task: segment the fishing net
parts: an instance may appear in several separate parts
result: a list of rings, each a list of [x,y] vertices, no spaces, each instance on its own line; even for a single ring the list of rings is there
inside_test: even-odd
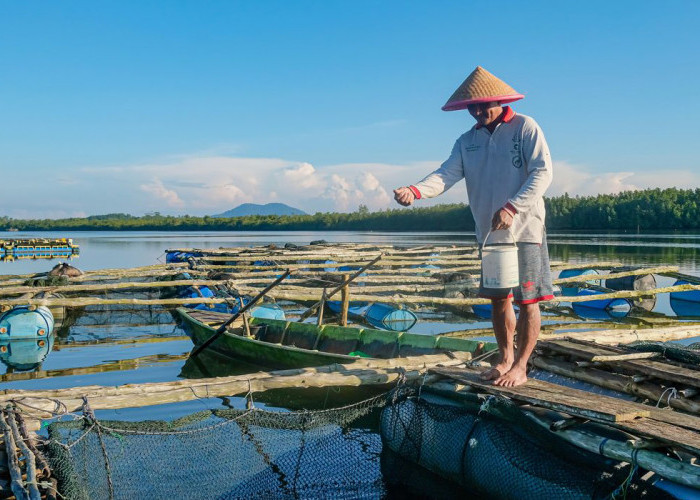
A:
[[[597,456],[579,449],[553,436],[527,420],[517,407],[500,398],[492,398],[476,412],[460,406],[430,402],[421,398],[410,397],[386,408],[381,416],[381,433],[388,448],[411,461],[452,480],[468,490],[490,498],[538,499],[547,498],[586,498],[605,497],[617,487],[624,472],[615,469],[614,464]],[[505,426],[493,413],[503,416],[516,425]]]
[[[628,344],[625,346],[635,351],[646,352],[655,352],[660,353],[663,357],[667,359],[700,367],[700,341],[686,346],[681,344],[669,342],[639,341]]]
[[[84,419],[50,424],[46,450],[61,493],[67,499],[113,498],[120,499],[150,498],[373,498],[383,489],[379,465],[381,441],[378,435],[357,423],[387,401],[384,395],[349,406],[332,410],[292,412],[271,411],[254,408],[245,410],[225,409],[199,412],[170,422],[162,421],[133,422],[98,420],[88,410]]]
[[[59,484],[59,494],[68,499],[113,498],[117,499],[204,498],[457,498],[473,497],[516,498],[580,498],[605,497],[626,481],[630,469],[574,447],[528,420],[515,405],[491,398],[487,404],[468,405],[440,404],[418,397],[415,388],[401,386],[382,395],[338,409],[294,412],[265,410],[256,408],[201,411],[173,421],[134,422],[98,420],[88,408],[81,419],[51,423],[44,449]]]

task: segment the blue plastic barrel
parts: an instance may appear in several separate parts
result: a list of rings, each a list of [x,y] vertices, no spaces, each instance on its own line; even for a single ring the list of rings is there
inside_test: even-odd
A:
[[[0,340],[15,339],[24,339],[47,338],[52,334],[54,325],[54,318],[52,313],[47,307],[41,306],[37,307],[33,310],[30,310],[29,306],[15,306],[14,308],[0,315]]]
[[[166,263],[178,263],[187,262],[191,258],[202,257],[202,254],[198,252],[194,253],[190,252],[168,251],[170,252],[166,252]]]
[[[279,305],[272,303],[266,304],[259,305],[252,307],[249,311],[251,317],[260,318],[281,320],[285,320],[286,318],[284,311]]]
[[[619,318],[627,316],[632,308],[631,304],[627,299],[621,298],[613,298],[611,299],[592,300],[584,302],[573,302],[572,306],[575,313],[580,316],[591,319],[600,319]],[[588,289],[582,289],[576,295],[581,296],[602,295],[604,292]]]
[[[674,292],[670,293],[670,298],[673,300],[684,301],[689,302],[700,303],[700,290],[691,290],[689,291]],[[688,281],[684,280],[677,280],[673,286],[689,284],[693,284]]]
[[[559,278],[568,278],[576,276],[599,275],[598,271],[594,269],[568,269],[560,271]],[[568,286],[564,285],[561,290],[563,296],[575,296],[578,294],[579,288],[575,286]],[[600,280],[585,280],[590,283],[600,284]]]
[[[700,302],[695,302],[677,299],[670,297],[670,304],[671,308],[676,315],[680,317],[693,317],[695,318],[700,317]]]
[[[492,315],[492,306],[489,302],[489,304],[476,304],[472,305],[472,310],[475,315],[480,318],[485,319],[491,319]],[[516,315],[519,311],[519,307],[515,304],[513,305]]]
[[[375,303],[370,305],[365,314],[365,318],[368,323],[376,327],[394,331],[405,331],[410,329],[417,323],[417,316],[412,312],[405,309],[400,309],[390,305],[382,303]]]

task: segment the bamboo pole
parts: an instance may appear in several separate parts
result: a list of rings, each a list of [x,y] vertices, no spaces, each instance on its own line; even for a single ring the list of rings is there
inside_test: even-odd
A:
[[[413,255],[420,254],[464,252],[466,250],[476,251],[476,245],[430,246],[400,248],[388,245],[366,245],[350,243],[319,247],[317,251],[307,247],[301,250],[287,250],[280,248],[273,249],[262,247],[251,248],[247,247],[240,247],[213,249],[198,249],[194,248],[184,249],[169,249],[165,252],[199,253],[205,256],[227,256],[236,257],[270,255],[289,256],[290,258],[335,255],[344,252],[354,254],[358,251],[369,254],[379,251],[388,253],[392,255]]]
[[[326,288],[324,288],[322,294],[320,303],[318,309],[317,326],[321,326],[323,324],[323,320],[325,309],[326,304],[327,294]]]
[[[243,312],[241,315],[244,328],[245,334],[248,337],[252,337],[247,313]],[[239,297],[239,305],[241,309],[243,309],[245,304],[242,297]]]
[[[270,265],[260,264],[259,265],[241,264],[212,264],[198,265],[197,268],[204,269],[211,269],[232,268],[241,271],[282,268],[299,269],[323,269],[331,267],[346,266],[360,266],[367,261],[357,260],[352,260],[348,261],[340,260],[336,262],[308,263],[297,263],[287,264],[285,260],[278,260],[271,258],[265,260],[274,264]],[[439,265],[446,267],[461,265],[467,265],[474,266],[480,259],[466,258],[457,260],[434,261],[432,260],[426,262],[435,265]],[[383,261],[382,267],[398,266],[403,265],[417,265],[426,263],[425,260],[406,261],[406,260]]]
[[[219,397],[284,388],[373,385],[385,386],[394,383],[403,375],[408,381],[417,380],[425,369],[436,366],[457,366],[472,358],[469,352],[455,352],[447,354],[436,354],[403,358],[383,359],[359,359],[348,365],[334,364],[320,367],[264,372],[233,376],[204,379],[186,379],[163,383],[148,383],[113,387],[105,386],[88,386],[38,391],[16,390],[0,390],[0,401],[14,401],[25,417],[33,419],[34,427],[39,423],[38,419],[49,418],[54,415],[57,400],[61,402],[69,413],[77,411],[83,406],[83,397],[87,397],[93,410],[146,406],[199,399],[203,397]],[[32,429],[28,419],[27,426]]]
[[[591,367],[581,368],[575,364],[544,356],[534,356],[530,362],[536,367],[560,375],[578,379],[595,385],[645,398],[655,402],[661,401],[665,394],[668,395],[668,391],[656,384],[640,382],[635,382],[632,377],[609,372]],[[662,403],[668,403],[673,408],[696,414],[700,414],[700,403],[684,397],[670,397]]]
[[[34,298],[32,299],[1,299],[0,303],[9,306],[19,305],[80,307],[90,305],[113,305],[120,304],[145,305],[213,304],[227,302],[228,298],[183,298],[161,299],[112,299],[90,298]],[[355,296],[355,300],[372,302],[377,301],[392,304],[430,304],[460,306],[491,303],[488,299],[474,298],[450,298],[427,296],[407,296],[395,295],[389,296],[360,294]],[[700,290],[700,285],[678,285],[669,287],[659,288],[649,290],[623,291],[593,295],[566,297],[555,297],[552,302],[583,302],[597,300],[605,300],[615,298],[630,298],[665,293],[696,290]],[[317,301],[317,295],[280,291],[275,291],[267,294],[275,299],[297,301]],[[241,291],[254,292],[258,290],[253,287],[240,287]]]
[[[348,284],[359,276],[382,258],[382,254],[379,254],[378,256],[348,277],[349,278],[342,283],[327,294],[326,298],[330,298]],[[319,306],[320,302],[313,305],[308,309],[299,317],[299,321],[302,321],[313,314],[316,308]]]
[[[273,253],[269,254],[261,254],[254,259],[251,255],[209,256],[197,257],[198,260],[209,262],[227,262],[237,260],[243,260],[247,261],[267,259],[276,263],[284,263],[291,262],[301,264],[299,260],[315,260],[323,258],[328,259],[342,259],[347,258],[364,259],[372,254],[368,252],[335,253],[331,252],[306,255],[300,255],[290,254],[278,255]],[[404,255],[388,254],[384,260],[392,265],[406,264],[407,265],[425,263],[427,258],[431,263],[446,263],[479,260],[472,257],[477,255],[475,251],[468,251],[463,254],[457,255],[440,255],[436,257],[424,256],[408,256]],[[363,261],[360,260],[352,264],[358,264]],[[342,262],[348,264],[352,262]]]
[[[685,339],[700,336],[700,327],[696,324],[664,328],[633,328],[628,331],[616,330],[586,331],[575,332],[569,331],[564,333],[550,334],[543,333],[539,336],[539,340],[550,340],[563,339],[568,336],[578,339],[608,345],[614,345],[628,343],[636,341],[658,341],[663,342],[668,341]]]
[[[373,270],[367,271],[368,275],[393,275],[397,274],[406,275],[435,274],[442,274],[452,272],[470,271],[473,272],[480,271],[480,266],[472,265],[456,265],[449,267],[441,267],[437,269],[425,268],[392,269],[380,268]],[[279,274],[275,266],[256,266],[247,272],[236,272],[230,273],[237,277],[271,276]],[[234,271],[240,268],[240,266],[232,265],[198,265],[197,270],[225,270],[229,269]],[[314,276],[320,274],[342,274],[347,271],[335,270],[329,271],[305,271],[301,276]],[[331,268],[335,269],[346,264],[341,262],[334,264],[325,264],[317,265],[317,268]],[[301,265],[296,267],[306,268],[310,265]],[[261,269],[256,272],[255,269]]]
[[[700,468],[696,465],[685,463],[655,451],[637,448],[630,443],[610,439],[604,436],[597,436],[583,430],[573,428],[556,431],[556,435],[580,448],[596,454],[600,454],[612,459],[637,465],[643,469],[652,471],[663,477],[684,485],[694,488],[700,488]],[[550,424],[542,420],[530,411],[524,411],[525,415],[542,427],[549,430]]]
[[[560,278],[553,280],[553,284],[574,283],[578,283],[590,281],[604,280],[623,277],[653,274],[661,274],[678,270],[678,266],[661,266],[657,267],[641,268],[629,271],[595,275],[582,275],[565,278]]]
[[[250,285],[254,283],[265,283],[268,281],[256,273],[244,275],[232,274],[234,278],[233,282],[237,285]],[[407,278],[392,276],[362,276],[361,283],[405,283]],[[323,279],[324,275],[332,273],[317,273],[310,276],[306,274],[302,275],[298,275],[288,283],[294,283],[296,282],[303,283],[311,279]],[[411,283],[431,283],[429,284],[441,283],[436,276],[411,276]],[[296,286],[302,286],[300,284]]]
[[[340,322],[342,326],[347,326],[348,317],[349,301],[350,294],[349,291],[349,275],[344,273],[343,277],[343,281],[346,283],[341,290],[341,313]]]
[[[441,284],[431,285],[400,285],[396,284],[392,285],[382,285],[376,286],[363,284],[361,287],[362,291],[367,293],[388,292],[399,292],[416,293],[436,291],[442,292],[445,288],[445,286]],[[279,287],[279,291],[307,291],[319,288],[318,286],[307,286],[300,284],[294,284],[290,283]],[[242,281],[236,280],[233,284],[233,286],[242,284]],[[262,282],[257,280],[253,283]]]
[[[372,302],[377,301],[388,303],[439,304],[459,306],[490,303],[489,299],[473,298],[448,298],[428,296],[407,296],[395,295],[389,296],[361,294],[355,296],[355,300]],[[556,297],[551,301],[558,302],[583,302],[597,300],[605,300],[615,298],[628,298],[652,295],[660,293],[665,293],[696,290],[700,290],[700,285],[679,285],[675,286],[645,290],[626,290],[615,292],[592,295]],[[294,292],[276,291],[271,295],[278,299],[307,301],[314,300],[315,295]],[[247,290],[246,286],[240,288]]]
[[[37,481],[36,463],[34,454],[25,443],[21,436],[17,426],[13,411],[8,411],[6,420],[11,429],[13,438],[16,444],[24,458],[24,464],[26,472],[26,483],[30,500],[41,500],[41,495],[38,488]]]
[[[0,411],[0,427],[3,430],[5,447],[8,463],[8,467],[10,474],[10,487],[17,500],[28,500],[29,495],[23,484],[22,474],[16,452],[16,444],[12,435],[12,431],[7,422],[4,411]]]
[[[105,283],[77,285],[49,286],[45,286],[37,287],[27,286],[0,288],[0,296],[5,295],[10,295],[29,292],[60,292],[62,293],[71,292],[97,291],[101,292],[117,290],[136,289],[148,289],[167,288],[181,286],[210,286],[228,284],[227,280],[184,280],[145,282],[126,282],[105,284]]]

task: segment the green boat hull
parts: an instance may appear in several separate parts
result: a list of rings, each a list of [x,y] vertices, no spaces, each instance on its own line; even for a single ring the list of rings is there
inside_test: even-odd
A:
[[[241,360],[272,368],[298,368],[327,365],[334,363],[351,363],[359,357],[383,359],[441,353],[449,351],[465,351],[475,355],[495,349],[495,343],[456,338],[386,331],[366,328],[356,328],[331,325],[318,326],[310,323],[301,323],[261,318],[251,318],[250,323],[252,330],[257,330],[255,337],[247,337],[227,332],[221,335],[208,348],[233,360]],[[215,328],[195,318],[190,310],[180,307],[177,311],[183,322],[183,327],[196,345],[200,345],[214,334]]]

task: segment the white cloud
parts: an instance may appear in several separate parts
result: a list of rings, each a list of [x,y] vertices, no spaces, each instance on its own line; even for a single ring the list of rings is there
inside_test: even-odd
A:
[[[184,202],[180,198],[176,192],[165,187],[160,179],[154,178],[150,183],[141,185],[140,189],[145,192],[149,193],[162,200],[170,207],[174,207],[178,208],[184,206]]]
[[[312,189],[314,188],[323,189],[326,184],[321,178],[314,167],[309,163],[304,162],[297,166],[284,169],[283,174],[285,180],[291,188]]]
[[[36,184],[36,173],[19,172],[4,200],[8,209],[4,214],[20,218],[62,217],[80,214],[99,214],[122,212],[138,215],[154,210],[164,213],[202,215],[219,213],[246,202],[259,203],[282,202],[310,213],[321,211],[355,211],[361,203],[373,210],[399,207],[393,200],[393,188],[417,182],[440,165],[438,161],[405,164],[367,163],[347,163],[317,167],[309,163],[270,158],[254,158],[219,156],[185,156],[168,158],[164,161],[132,165],[66,169],[58,173],[48,172],[44,176],[48,182]],[[546,195],[555,196],[567,192],[571,195],[587,195],[657,187],[694,188],[700,186],[700,169],[681,169],[635,173],[625,170],[610,172],[597,172],[591,167],[564,162],[555,162],[553,183]],[[418,206],[463,202],[467,199],[464,182],[460,182],[438,198],[418,201]],[[61,197],[53,196],[56,182],[61,182]],[[31,201],[25,197],[28,192],[35,193]]]
[[[593,172],[586,166],[572,164],[564,161],[560,161],[553,164],[554,173],[553,182],[547,192],[547,196],[556,196],[564,194],[587,196],[599,194],[615,194],[623,191],[640,190],[650,188],[666,188],[675,187],[681,189],[695,188],[700,186],[700,172],[680,169],[667,169],[657,172],[643,172],[637,173],[629,171],[607,172]]]

